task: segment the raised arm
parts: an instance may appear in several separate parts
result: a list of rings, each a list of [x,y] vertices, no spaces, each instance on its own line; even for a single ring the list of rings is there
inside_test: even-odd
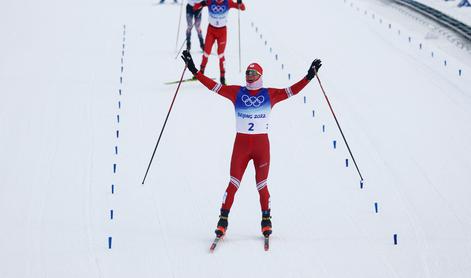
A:
[[[237,94],[240,89],[240,86],[235,86],[231,85],[227,86],[218,83],[204,75],[202,72],[198,71],[194,63],[190,53],[186,49],[181,56],[187,65],[188,68],[199,81],[206,87],[210,90],[230,100],[235,103],[236,98]]]
[[[310,67],[306,76],[302,79],[288,88],[280,89],[270,88],[269,90],[270,98],[272,102],[272,106],[279,102],[299,93],[314,77],[317,72],[322,65],[320,60],[316,58],[312,63]]]
[[[244,3],[242,3],[242,0],[237,0],[236,2],[230,1],[228,2],[229,6],[229,8],[233,8],[243,10],[241,11],[245,11],[246,8]]]

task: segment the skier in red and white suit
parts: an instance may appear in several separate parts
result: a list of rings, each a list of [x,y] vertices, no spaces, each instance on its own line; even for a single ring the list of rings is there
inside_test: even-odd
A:
[[[209,22],[205,42],[204,51],[200,68],[200,70],[204,73],[214,42],[217,41],[217,47],[218,45],[217,53],[219,57],[220,75],[220,81],[224,86],[225,82],[225,67],[224,63],[225,61],[224,53],[226,45],[227,31],[227,17],[230,9],[233,8],[245,10],[245,4],[240,0],[234,2],[231,0],[207,0],[200,3],[196,3],[193,8],[195,11],[200,9],[204,6],[208,6]]]
[[[228,225],[227,218],[247,165],[249,161],[253,160],[256,172],[256,183],[259,194],[262,213],[262,233],[266,236],[271,235],[270,196],[267,185],[267,180],[270,162],[270,157],[268,133],[270,112],[274,105],[300,92],[310,81],[321,66],[321,61],[317,59],[313,61],[305,77],[290,87],[282,89],[263,88],[263,69],[256,63],[250,64],[246,71],[246,86],[228,86],[219,84],[204,75],[201,71],[197,71],[189,51],[184,51],[182,57],[189,69],[201,83],[214,92],[232,101],[235,107],[237,131],[231,160],[230,173],[230,181],[224,195],[220,217],[217,227],[216,234],[220,236],[224,235]]]

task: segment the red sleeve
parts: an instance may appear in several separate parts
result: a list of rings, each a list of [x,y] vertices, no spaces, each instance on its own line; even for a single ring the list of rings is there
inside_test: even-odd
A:
[[[239,4],[237,2],[229,1],[228,4],[229,4],[229,8],[234,8],[239,9]],[[241,4],[240,5],[240,10],[244,11],[246,8],[245,9],[245,4],[243,3]]]
[[[235,104],[237,94],[241,87],[240,86],[230,85],[222,85],[209,78],[203,74],[202,74],[199,70],[195,76],[202,84],[210,90],[230,100]]]
[[[287,88],[282,89],[268,88],[271,101],[273,106],[277,103],[299,93],[310,81],[308,81],[304,76],[304,78],[293,85]]]

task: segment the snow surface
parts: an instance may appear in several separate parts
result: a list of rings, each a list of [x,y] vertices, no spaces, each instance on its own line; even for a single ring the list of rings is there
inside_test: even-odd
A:
[[[264,85],[284,88],[303,77],[312,59],[322,58],[321,79],[365,179],[364,188],[352,163],[344,167],[349,155],[317,83],[312,81],[301,94],[276,106],[271,118],[271,168],[269,180],[274,230],[270,251],[265,253],[259,225],[261,217],[252,164],[247,169],[232,210],[228,234],[214,254],[208,252],[224,190],[229,180],[229,163],[235,131],[232,104],[193,81],[182,85],[145,185],[140,184],[176,88],[163,83],[180,78],[184,64],[174,56],[180,6],[140,0],[67,1],[47,0],[6,2],[0,12],[1,53],[0,152],[0,277],[403,277],[470,277],[471,273],[471,78],[471,64],[463,49],[427,37],[420,24],[396,15],[396,11],[364,1],[300,0],[294,6],[284,1],[246,1],[247,11],[241,13],[242,67],[255,60],[264,66]],[[243,84],[243,73],[238,73],[237,12],[231,10],[227,50],[227,79],[229,84]],[[218,78],[216,57],[211,55],[206,74]],[[178,45],[182,43],[185,23],[183,19]],[[198,65],[202,55],[194,50],[194,57]],[[394,246],[393,235],[398,234],[398,244]],[[205,10],[203,26],[207,25]]]

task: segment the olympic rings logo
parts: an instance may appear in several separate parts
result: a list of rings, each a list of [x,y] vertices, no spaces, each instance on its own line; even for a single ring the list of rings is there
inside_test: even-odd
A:
[[[226,11],[226,7],[225,6],[211,5],[211,10],[213,13],[220,14],[224,13]]]
[[[264,96],[257,96],[259,97],[244,95],[241,98],[242,102],[244,103],[246,107],[250,107],[252,106],[256,107],[260,107],[263,103],[265,99]]]

